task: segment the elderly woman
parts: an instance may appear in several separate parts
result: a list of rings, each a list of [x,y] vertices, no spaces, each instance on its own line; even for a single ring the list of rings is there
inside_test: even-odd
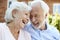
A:
[[[48,24],[46,18],[48,17],[46,16],[49,12],[49,8],[47,4],[43,1],[41,0],[36,1],[38,0],[34,1],[32,1],[31,4],[29,4],[32,8],[30,15],[30,19],[31,21],[25,28],[25,30],[29,32],[31,35],[32,40],[60,40],[60,35],[58,30],[54,27]]]
[[[24,26],[28,23],[29,19],[29,15],[31,8],[28,6],[23,2],[15,2],[11,4],[10,9],[9,7],[6,11],[5,17],[4,17],[6,22],[4,23],[0,23],[0,40],[31,40],[30,35],[29,33],[23,30]]]

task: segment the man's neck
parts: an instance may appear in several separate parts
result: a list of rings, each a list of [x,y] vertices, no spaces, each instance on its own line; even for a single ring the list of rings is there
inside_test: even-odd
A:
[[[46,24],[45,22],[41,27],[40,30],[46,30],[47,29]]]

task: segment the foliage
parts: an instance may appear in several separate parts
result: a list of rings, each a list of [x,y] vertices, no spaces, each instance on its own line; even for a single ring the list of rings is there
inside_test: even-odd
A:
[[[60,14],[56,13],[54,16],[50,15],[49,13],[48,18],[49,21],[48,21],[50,25],[51,25],[55,26],[60,32]]]

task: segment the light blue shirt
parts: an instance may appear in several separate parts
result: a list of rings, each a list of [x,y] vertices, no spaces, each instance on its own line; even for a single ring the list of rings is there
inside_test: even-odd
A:
[[[28,23],[24,29],[25,30],[29,32],[31,36],[32,40],[60,40],[59,37],[60,39],[60,35],[58,30],[54,27],[50,25],[46,24],[47,25],[47,29],[46,30],[42,30],[36,29],[33,27],[31,23],[29,23],[29,25]]]

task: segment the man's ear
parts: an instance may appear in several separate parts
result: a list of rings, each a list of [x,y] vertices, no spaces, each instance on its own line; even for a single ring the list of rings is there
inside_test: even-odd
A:
[[[46,12],[45,17],[46,18],[48,14]]]

